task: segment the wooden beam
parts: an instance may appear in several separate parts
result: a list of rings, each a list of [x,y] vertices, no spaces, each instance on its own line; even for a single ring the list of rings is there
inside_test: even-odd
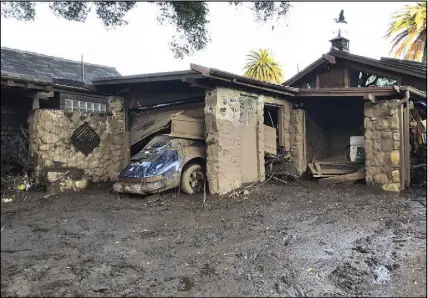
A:
[[[411,170],[410,161],[410,139],[409,135],[410,131],[409,132],[410,127],[409,110],[409,102],[407,102],[404,109],[404,129],[405,141],[404,139],[405,150],[404,157],[406,174],[405,187],[409,188],[410,186],[411,175],[410,174]]]
[[[365,95],[364,98],[365,100],[369,100],[373,103],[377,103],[376,96],[372,94],[369,93]]]
[[[182,80],[182,82],[190,84],[193,87],[197,87],[210,90],[214,89],[214,87],[211,87],[200,83],[198,80],[190,79],[184,77]]]
[[[40,109],[40,96],[39,92],[36,92],[33,96],[32,106],[32,110],[35,110]]]
[[[365,167],[361,167],[359,170],[353,173],[332,177],[321,179],[317,182],[321,185],[335,184],[340,183],[349,182],[353,181],[354,182],[358,180],[366,178],[365,177]]]
[[[344,87],[346,88],[350,87],[350,80],[348,68],[345,67],[344,70]]]
[[[320,87],[320,75],[318,72],[316,75],[316,88],[319,89]]]
[[[52,91],[48,92],[37,92],[39,96],[40,99],[48,99],[54,97],[54,92]]]
[[[406,178],[405,171],[405,164],[404,157],[405,153],[404,146],[404,117],[404,112],[403,105],[400,105],[399,110],[399,119],[400,139],[400,160],[399,164],[400,180],[400,190],[404,190],[405,188],[405,182]]]

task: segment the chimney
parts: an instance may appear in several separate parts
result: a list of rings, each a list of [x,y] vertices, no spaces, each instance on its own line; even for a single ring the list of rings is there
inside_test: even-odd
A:
[[[336,37],[330,40],[331,44],[331,48],[329,49],[334,50],[349,53],[349,44],[350,40],[344,37],[340,36],[340,30],[339,32],[339,36]]]

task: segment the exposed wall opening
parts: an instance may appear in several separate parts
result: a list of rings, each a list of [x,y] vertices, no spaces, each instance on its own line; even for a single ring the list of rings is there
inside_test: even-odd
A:
[[[264,125],[274,128],[276,131],[276,147],[280,149],[284,147],[283,138],[283,121],[282,123],[283,115],[283,111],[281,106],[267,104],[265,105],[264,106]]]
[[[338,98],[318,98],[306,101],[304,105],[306,112],[306,158],[308,163],[325,160],[340,161],[358,161],[364,163],[364,153],[361,149],[352,148],[359,152],[351,153],[351,137],[361,137],[352,139],[360,139],[364,140],[364,101],[360,98],[352,98],[348,97],[344,98],[336,97]]]
[[[19,175],[30,170],[33,164],[33,161],[28,148],[28,125],[27,120],[32,107],[32,102],[31,93],[21,90],[13,88],[1,88],[1,174],[3,178],[9,175]]]

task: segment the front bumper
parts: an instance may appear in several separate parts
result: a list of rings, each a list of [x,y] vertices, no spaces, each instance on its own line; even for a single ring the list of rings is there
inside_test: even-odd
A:
[[[134,182],[118,181],[113,184],[113,190],[118,193],[141,194],[141,195],[158,193],[178,186],[178,182],[177,179],[167,179],[159,181],[149,183],[139,182]]]

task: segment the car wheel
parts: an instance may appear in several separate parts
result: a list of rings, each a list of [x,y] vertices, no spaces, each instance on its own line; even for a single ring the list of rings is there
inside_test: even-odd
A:
[[[184,193],[188,194],[192,194],[196,193],[203,192],[204,188],[204,184],[206,183],[206,179],[205,170],[203,166],[199,164],[192,164],[185,168],[182,174],[181,181],[181,189]]]

